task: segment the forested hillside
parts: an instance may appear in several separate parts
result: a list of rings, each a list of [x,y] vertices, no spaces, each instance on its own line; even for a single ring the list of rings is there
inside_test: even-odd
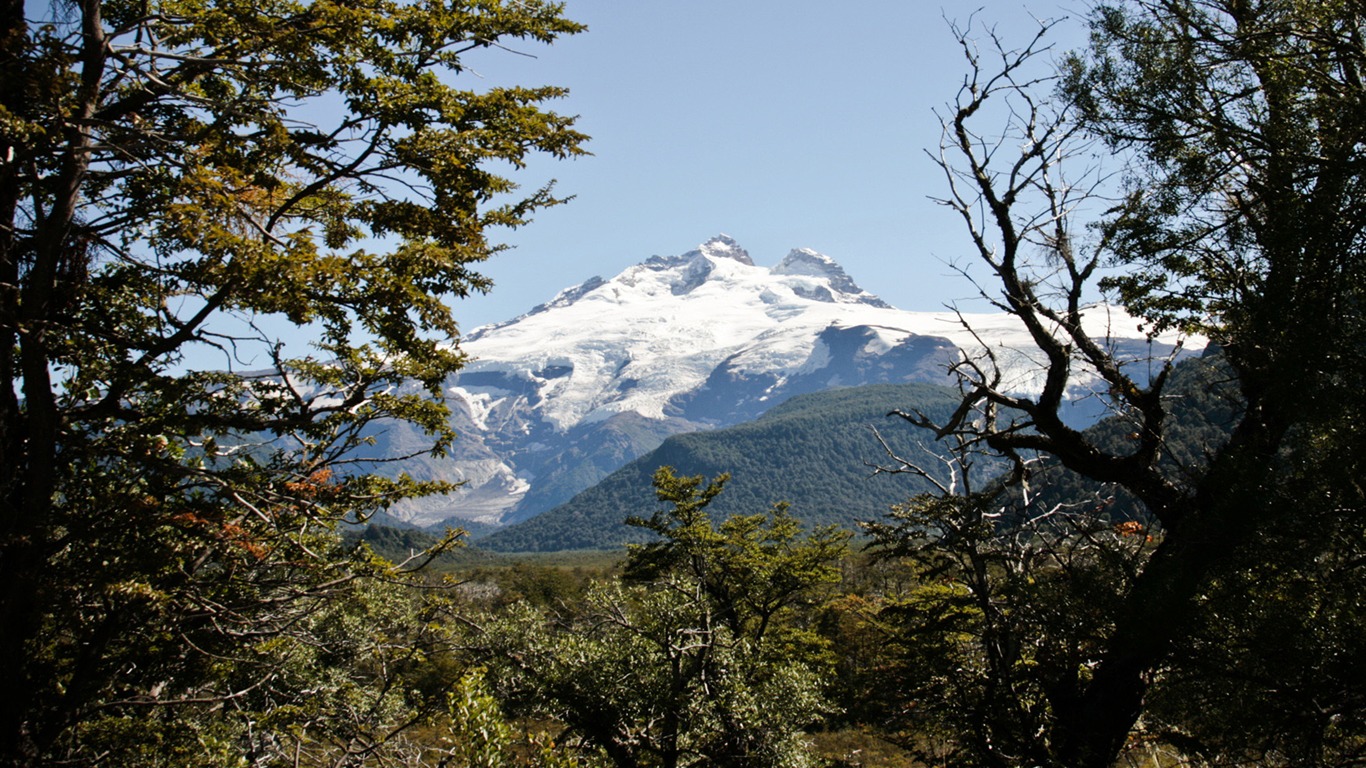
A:
[[[793,398],[757,420],[730,428],[673,436],[656,450],[627,465],[566,504],[526,522],[473,539],[475,548],[513,552],[526,552],[618,547],[647,540],[649,534],[624,524],[628,516],[645,514],[658,506],[650,487],[655,470],[665,465],[684,475],[731,475],[724,493],[711,504],[714,515],[741,514],[787,501],[795,518],[810,526],[836,525],[852,532],[916,494],[932,490],[932,483],[914,473],[887,474],[886,470],[902,467],[895,457],[935,471],[936,477],[945,478],[950,454],[928,432],[890,414],[897,410],[919,412],[933,419],[945,419],[959,403],[958,392],[926,383],[845,388]],[[1164,470],[1175,480],[1198,472],[1210,454],[1224,444],[1242,409],[1228,368],[1215,353],[1203,359],[1185,361],[1174,369],[1167,402],[1171,420],[1164,449]],[[1090,479],[1044,458],[1031,470],[1034,505],[1097,505],[1107,520],[1146,520],[1143,506],[1124,488]],[[1097,444],[1121,453],[1133,446],[1135,425],[1122,414],[1113,413],[1086,431]],[[992,473],[1003,472],[1007,462],[983,460],[973,471],[982,479],[998,482]]]
[[[875,474],[875,467],[892,465],[874,429],[896,453],[925,462],[936,462],[925,435],[899,419],[887,418],[896,408],[913,408],[945,418],[959,401],[955,391],[926,383],[845,388],[794,397],[752,422],[720,430],[690,433],[669,438],[657,449],[627,465],[566,504],[530,520],[478,540],[474,546],[505,551],[529,551],[613,547],[644,540],[645,532],[625,526],[627,516],[648,514],[658,506],[651,488],[652,475],[660,466],[669,466],[682,475],[732,475],[725,492],[714,503],[712,513],[720,516],[764,510],[779,502],[790,502],[793,516],[811,526],[834,524],[853,531],[859,523],[882,515],[891,505],[929,488],[919,477]]]

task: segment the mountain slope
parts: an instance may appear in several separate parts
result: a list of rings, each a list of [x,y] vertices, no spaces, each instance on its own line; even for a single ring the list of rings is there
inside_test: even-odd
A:
[[[848,527],[881,516],[890,506],[929,488],[923,480],[907,475],[875,475],[870,464],[887,464],[885,453],[871,430],[875,426],[897,453],[933,466],[938,463],[920,444],[925,435],[899,419],[888,419],[887,412],[897,408],[917,408],[938,418],[945,418],[959,402],[956,390],[926,383],[845,388],[795,397],[752,422],[726,428],[671,436],[657,449],[619,469],[566,504],[477,541],[476,547],[504,551],[531,551],[613,547],[644,539],[640,531],[622,524],[629,514],[647,515],[659,505],[652,494],[651,477],[656,468],[667,464],[683,475],[732,473],[732,478],[710,509],[717,517],[765,510],[778,501],[790,501],[794,515],[810,525],[836,524]]]
[[[791,501],[794,514],[809,525],[834,524],[853,529],[858,522],[880,518],[890,506],[932,488],[914,475],[873,475],[869,464],[889,464],[882,446],[871,433],[874,426],[895,453],[924,467],[939,466],[928,434],[886,414],[891,408],[918,409],[941,421],[959,402],[957,390],[934,385],[872,385],[799,396],[752,422],[713,431],[673,436],[656,450],[625,466],[566,504],[520,524],[498,530],[475,544],[479,549],[512,552],[618,547],[647,537],[622,523],[629,514],[647,515],[659,506],[651,491],[651,475],[658,466],[669,465],[683,475],[733,473],[733,478],[710,508],[717,518],[760,511],[779,501]],[[1167,389],[1171,409],[1163,466],[1174,483],[1182,484],[1204,469],[1210,456],[1225,442],[1243,406],[1230,375],[1218,356],[1184,360],[1174,372]],[[1036,467],[1031,481],[1034,509],[1081,505],[1115,521],[1146,519],[1146,514],[1130,495],[1111,484],[1095,483],[1047,459]],[[1123,414],[1112,414],[1086,430],[1091,438],[1108,450],[1123,451],[1135,426]],[[979,463],[975,471],[979,482],[992,477],[1004,464]]]
[[[461,345],[473,361],[447,384],[453,427],[461,436],[450,457],[397,464],[421,477],[465,482],[464,488],[447,497],[423,500],[394,510],[394,517],[419,525],[469,521],[496,526],[523,521],[564,502],[626,462],[658,446],[668,435],[738,424],[795,395],[843,386],[908,382],[947,383],[947,368],[964,357],[995,358],[1008,389],[1028,393],[1041,387],[1041,369],[1027,333],[1009,316],[908,312],[896,309],[859,287],[831,258],[809,250],[795,250],[773,267],[760,266],[731,238],[720,236],[681,256],[651,258],[609,279],[594,277],[517,319],[472,331]],[[1099,305],[1087,311],[1088,329],[1136,361],[1172,352],[1171,339],[1150,342],[1122,312]],[[378,456],[398,455],[395,447],[417,443],[397,427],[377,437]],[[1084,419],[1092,377],[1081,368],[1073,380],[1077,419]]]

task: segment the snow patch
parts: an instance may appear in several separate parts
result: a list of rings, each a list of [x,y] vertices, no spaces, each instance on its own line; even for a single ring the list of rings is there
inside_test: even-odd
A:
[[[682,256],[654,257],[611,278],[590,280],[510,322],[477,329],[461,345],[472,358],[449,391],[467,404],[481,450],[510,459],[466,470],[468,485],[454,496],[450,514],[493,519],[513,509],[539,482],[517,463],[556,461],[548,452],[564,448],[570,430],[630,413],[651,421],[679,418],[679,408],[690,407],[693,424],[715,422],[720,411],[734,407],[729,381],[748,397],[773,400],[799,382],[821,380],[833,386],[864,383],[857,362],[890,354],[902,359],[918,347],[917,336],[946,339],[964,356],[988,367],[994,357],[1006,389],[1015,394],[1036,394],[1045,382],[1045,359],[1021,322],[1007,315],[898,311],[860,288],[832,258],[808,249],[794,250],[775,267],[760,266],[729,236],[718,236]],[[1147,354],[1146,337],[1136,321],[1117,308],[1098,306],[1086,310],[1085,327],[1094,338],[1112,338],[1137,361]],[[1072,382],[1080,397],[1095,380],[1095,373],[1079,366]],[[1151,353],[1161,357],[1179,337],[1158,337]],[[826,370],[853,353],[856,365],[839,371]],[[928,363],[916,375],[935,377],[938,369]],[[1204,339],[1189,339],[1188,349],[1204,347]],[[709,381],[714,385],[710,395],[700,396]]]
[[[468,408],[471,420],[478,429],[485,430],[489,429],[488,419],[498,405],[503,403],[511,393],[506,390],[493,387],[466,387],[454,386],[447,389],[450,394],[463,400]]]
[[[882,326],[872,326],[868,328],[872,333],[872,337],[864,346],[864,353],[874,356],[879,356],[885,354],[895,348],[912,335],[912,334],[904,330]]]

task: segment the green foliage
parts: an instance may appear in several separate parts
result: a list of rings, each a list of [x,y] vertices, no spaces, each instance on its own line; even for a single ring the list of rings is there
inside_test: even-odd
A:
[[[852,529],[858,522],[876,518],[911,492],[930,488],[916,479],[875,477],[871,464],[883,464],[888,458],[872,432],[881,429],[893,449],[906,456],[929,457],[911,430],[888,428],[887,412],[899,407],[916,407],[930,414],[946,416],[957,402],[955,391],[925,383],[846,388],[794,397],[754,421],[728,428],[673,436],[655,451],[631,462],[566,504],[478,541],[477,546],[503,551],[533,551],[587,548],[609,548],[646,541],[645,529],[633,529],[622,522],[630,513],[652,505],[651,482],[656,468],[667,464],[686,474],[734,474],[725,493],[714,500],[712,509],[719,518],[756,509],[766,509],[782,498],[792,501],[791,515],[808,526],[837,525]]]
[[[435,764],[456,766],[460,768],[504,768],[511,765],[520,765],[532,768],[592,768],[603,763],[589,757],[583,759],[555,746],[554,742],[545,734],[536,734],[520,744],[514,739],[513,729],[504,717],[500,705],[488,687],[482,669],[468,673],[458,681],[449,695],[449,730],[441,737],[448,747]]]
[[[411,738],[417,728],[450,728],[450,698],[467,692],[432,684],[432,673],[448,656],[449,638],[431,604],[424,604],[410,592],[379,581],[354,579],[313,596],[308,610],[290,612],[291,631],[258,635],[259,624],[238,627],[233,645],[216,644],[187,654],[186,644],[204,637],[157,624],[142,630],[143,646],[106,661],[118,664],[123,677],[101,705],[84,710],[80,721],[61,735],[54,749],[71,761],[125,765],[170,766],[240,764],[244,759],[266,764],[330,765],[345,761],[344,755],[363,755],[368,765],[406,764],[416,756],[433,764],[451,753],[482,754],[489,745],[468,741],[457,744]],[[68,689],[80,685],[87,670],[72,667],[56,683]],[[49,658],[59,662],[80,654],[57,646]],[[177,669],[179,665],[199,662],[197,670]],[[219,612],[219,621],[231,621],[233,615]],[[191,675],[197,687],[182,687]]]
[[[782,510],[714,525],[705,509],[721,490],[721,481],[704,485],[701,478],[679,478],[662,469],[657,477],[658,497],[672,507],[640,523],[659,532],[666,541],[631,551],[626,566],[626,580],[592,587],[582,605],[552,614],[523,605],[478,621],[476,638],[490,658],[490,669],[512,701],[532,712],[555,717],[579,744],[621,766],[811,766],[810,747],[801,732],[828,710],[820,689],[828,655],[820,639],[805,626],[803,606],[836,578],[847,535],[825,530],[800,538],[800,528]]]
[[[1352,635],[1357,617],[1312,601],[1284,602],[1281,592],[1337,583],[1345,572],[1321,565],[1350,554],[1363,501],[1360,480],[1318,459],[1326,451],[1353,457],[1358,442],[1342,424],[1358,421],[1359,384],[1366,372],[1361,304],[1366,287],[1363,165],[1363,10],[1359,3],[1288,0],[1115,0],[1092,9],[1090,48],[1066,58],[1058,78],[1038,77],[1049,21],[1025,47],[1011,48],[991,31],[985,51],[958,29],[970,72],[945,116],[940,161],[949,189],[943,201],[967,224],[971,244],[995,286],[982,295],[1018,319],[1042,354],[1042,391],[1028,396],[1011,391],[991,352],[958,365],[963,402],[950,420],[912,419],[963,448],[998,450],[1016,465],[1010,479],[1024,508],[1040,501],[1036,484],[1059,476],[1059,467],[1128,494],[1129,515],[1157,526],[1152,547],[1116,573],[1098,571],[1102,609],[1089,636],[1069,641],[1090,661],[1056,695],[1047,663],[1027,677],[1043,694],[995,727],[997,708],[982,713],[993,742],[976,748],[975,760],[1106,768],[1136,741],[1166,740],[1215,761],[1351,763],[1361,742],[1355,702],[1329,679],[1356,673],[1310,654],[1277,668],[1267,664],[1264,649],[1296,647],[1258,617],[1220,620],[1226,605],[1270,615],[1326,640]],[[1117,347],[1094,339],[1084,318],[1097,280],[1150,328],[1201,332],[1217,345],[1223,360],[1200,373],[1214,375],[1210,394],[1225,398],[1222,416],[1183,425],[1173,412],[1177,376],[1171,361],[1148,361],[1149,377]],[[1072,532],[1037,522],[1081,501],[1054,487],[1057,504],[1001,518],[986,541],[998,546],[1003,536],[1067,533],[1054,569],[1086,572],[1097,536],[1078,524]],[[1200,684],[1262,704],[1311,681],[1324,685],[1331,727],[1292,695],[1285,715],[1257,722],[1281,730],[1258,733],[1231,707],[1181,708],[1178,700],[1207,701]],[[1082,370],[1104,382],[1117,417],[1103,430],[1080,433],[1061,418],[1069,383]],[[1060,593],[1036,595],[1013,610],[1018,616],[1088,594],[1090,579],[1066,580]],[[1178,650],[1199,638],[1215,649],[1225,628],[1231,644],[1204,655],[1229,666],[1195,670]],[[1160,699],[1173,706],[1163,735],[1152,732],[1144,709]],[[1000,665],[985,676],[988,686],[1011,688],[1014,665]],[[1030,631],[1033,647],[1070,635],[1042,624]],[[1096,151],[1102,147],[1122,164],[1112,176],[1098,170]],[[1290,529],[1307,538],[1301,547],[1267,547]],[[1189,674],[1181,694],[1163,699],[1164,685]],[[1246,604],[1225,590],[1235,583],[1257,598]],[[1006,573],[984,583],[1012,584]],[[1288,573],[1315,574],[1299,584]],[[914,541],[913,525],[898,534]]]
[[[714,623],[688,584],[674,583],[642,587],[602,586],[589,593],[579,620],[563,626],[524,607],[490,624],[484,639],[503,659],[491,665],[511,699],[533,712],[550,716],[567,726],[566,736],[591,752],[601,752],[616,766],[759,765],[805,765],[805,745],[799,729],[817,718],[823,709],[818,675],[807,667],[733,636],[724,625]]]
[[[362,473],[367,427],[387,419],[412,422],[438,453],[451,442],[439,382],[462,362],[450,300],[489,287],[472,266],[498,250],[486,230],[523,224],[535,210],[559,202],[546,187],[521,196],[494,168],[519,167],[535,152],[562,158],[583,153],[572,120],[541,108],[558,88],[457,88],[466,57],[517,40],[547,42],[580,29],[554,3],[530,2],[83,1],[52,6],[12,3],[0,10],[0,284],[0,376],[0,537],[0,689],[26,694],[0,697],[0,765],[94,764],[111,754],[128,764],[233,764],[279,760],[285,745],[300,745],[300,762],[388,761],[385,743],[428,715],[429,703],[406,700],[396,685],[406,667],[383,634],[406,603],[399,593],[366,593],[366,580],[406,581],[408,576],[336,541],[339,521],[364,519],[405,497],[441,490],[443,485]],[[316,349],[288,358],[269,328],[308,325]]]
[[[1154,691],[1151,714],[1155,729],[1164,739],[1207,762],[1269,765],[1350,765],[1359,761],[1366,747],[1366,670],[1359,651],[1366,624],[1359,597],[1366,585],[1366,519],[1360,513],[1366,506],[1364,435],[1355,426],[1365,414],[1359,401],[1343,402],[1338,420],[1306,429],[1278,459],[1278,484],[1263,491],[1267,505],[1282,512],[1277,524],[1249,537],[1200,597],[1206,609],[1198,614],[1189,640],[1176,650],[1168,672]]]
[[[1129,267],[1113,284],[1127,304],[1156,323],[1198,328],[1220,343],[1239,396],[1231,441],[1207,455],[1204,472],[1187,479],[1194,515],[1207,525],[1169,526],[1172,548],[1223,530],[1225,546],[1207,561],[1188,643],[1179,644],[1170,675],[1175,691],[1159,690],[1171,735],[1180,745],[1212,761],[1253,761],[1264,764],[1347,764],[1358,758],[1366,733],[1361,726],[1360,669],[1334,661],[1351,652],[1361,622],[1357,611],[1331,597],[1356,577],[1343,563],[1356,559],[1364,497],[1359,479],[1357,423],[1366,344],[1361,308],[1366,285],[1366,230],[1358,213],[1363,203],[1362,32],[1366,17],[1358,3],[1281,1],[1268,3],[1188,2],[1123,3],[1101,8],[1094,19],[1092,52],[1073,61],[1068,92],[1089,94],[1081,102],[1085,119],[1110,145],[1138,150],[1145,162],[1133,169],[1130,197],[1112,221],[1115,260]]]
[[[653,531],[661,540],[630,547],[624,574],[626,581],[649,583],[670,574],[683,574],[700,586],[723,621],[738,636],[762,640],[773,620],[813,597],[814,588],[838,580],[838,563],[845,552],[850,533],[834,527],[821,528],[800,539],[801,524],[790,515],[786,503],[777,504],[767,513],[730,516],[716,526],[706,508],[720,493],[729,476],[725,474],[704,486],[702,476],[678,477],[669,466],[655,472],[653,484],[660,501],[671,506],[648,518],[628,517],[627,524]]]
[[[1094,131],[1116,148],[1139,150],[1144,162],[1131,168],[1129,200],[1111,223],[1116,260],[1130,268],[1111,282],[1129,306],[1159,325],[1182,325],[1207,332],[1218,341],[1248,343],[1248,334],[1267,334],[1266,347],[1278,347],[1293,337],[1302,345],[1303,364],[1316,357],[1323,327],[1359,335],[1360,322],[1343,314],[1361,300],[1361,227],[1352,211],[1360,204],[1359,169],[1362,109],[1357,76],[1363,57],[1351,42],[1362,26],[1362,10],[1353,3],[1288,0],[1255,4],[1160,0],[1102,4],[1092,18],[1093,46],[1069,61],[1065,87]]]
[[[1030,473],[1028,497],[1009,485],[990,484],[979,496],[919,496],[871,528],[886,566],[904,568],[896,584],[868,579],[827,619],[842,648],[841,671],[862,723],[875,724],[928,763],[1001,764],[1048,760],[1052,727],[1081,696],[1125,597],[1164,534],[1132,495],[1042,460]],[[1279,486],[1265,491],[1271,503],[1295,514],[1247,542],[1204,592],[1192,632],[1165,663],[1149,690],[1149,705],[1127,748],[1163,759],[1258,765],[1351,764],[1366,742],[1363,673],[1353,652],[1364,618],[1356,607],[1362,549],[1361,490],[1353,485],[1361,470],[1355,430],[1337,428],[1284,455]],[[1219,355],[1178,365],[1167,391],[1170,415],[1163,469],[1177,482],[1195,483],[1243,413],[1231,370]],[[1132,443],[1133,421],[1118,413],[1087,431],[1096,444],[1119,453]],[[1352,424],[1359,407],[1347,405],[1341,421]],[[872,677],[888,686],[871,698]]]
[[[1366,744],[1366,668],[1358,651],[1366,624],[1359,598],[1364,585],[1360,565],[1364,553],[1361,524],[1336,525],[1326,547],[1321,532],[1280,531],[1258,542],[1255,552],[1245,552],[1240,567],[1214,583],[1204,597],[1211,608],[1202,614],[1189,642],[1178,649],[1161,685],[1155,686],[1148,717],[1157,736],[1188,754],[1212,764],[1252,764],[1268,766],[1350,765],[1360,760]]]
[[[459,577],[462,581],[462,590],[468,594],[482,597],[480,603],[495,611],[513,604],[525,603],[539,608],[565,613],[573,612],[583,602],[591,586],[608,578],[618,569],[614,559],[608,562],[568,567],[532,560],[520,560],[510,563],[458,569]]]
[[[461,560],[466,551],[464,547],[453,548],[443,545],[443,537],[414,528],[399,528],[372,523],[358,529],[354,526],[346,526],[341,532],[343,542],[351,546],[362,544],[377,556],[403,569],[431,572],[448,570]]]
[[[1083,504],[1077,512],[1059,506],[1031,511],[1008,509],[1012,501],[997,486],[966,495],[921,495],[894,510],[888,521],[871,527],[882,556],[898,558],[916,575],[918,585],[881,603],[879,618],[889,626],[894,652],[885,676],[894,681],[898,694],[882,714],[893,738],[926,761],[960,766],[1051,764],[1053,724],[1079,702],[1091,670],[1104,652],[1104,641],[1118,605],[1152,546],[1152,540],[1138,524],[1111,525]]]

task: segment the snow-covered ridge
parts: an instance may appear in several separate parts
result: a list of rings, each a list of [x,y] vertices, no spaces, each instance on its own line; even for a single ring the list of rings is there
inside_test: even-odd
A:
[[[629,411],[650,418],[663,418],[672,398],[700,386],[720,363],[733,358],[737,374],[785,374],[806,365],[824,328],[877,327],[878,343],[867,352],[881,355],[914,335],[943,338],[969,355],[979,355],[990,345],[1003,367],[1008,388],[1021,392],[1037,391],[1042,384],[1042,361],[1025,328],[1010,316],[901,311],[860,288],[832,258],[807,249],[794,250],[774,268],[759,266],[729,237],[720,235],[681,257],[651,259],[607,280],[596,278],[560,294],[556,299],[515,322],[474,332],[463,347],[474,359],[467,373],[497,371],[521,377],[536,387],[542,416],[560,431]],[[1087,311],[1087,325],[1097,337],[1146,339],[1133,320],[1116,308],[1099,306]]]
[[[763,366],[796,367],[806,358],[811,335],[832,324],[862,324],[866,310],[897,311],[857,286],[834,261],[813,251],[794,251],[775,268],[758,266],[734,240],[723,234],[676,258],[655,257],[606,281],[596,278],[560,294],[551,302],[511,323],[474,331],[463,347],[475,360],[466,370],[471,373],[497,371],[521,376],[537,385],[543,416],[559,430],[629,411],[651,418],[662,418],[672,396],[700,386],[720,363],[755,344],[797,331],[798,340],[763,356]],[[552,377],[543,374],[548,367],[569,371]]]
[[[879,298],[862,290],[848,275],[841,266],[828,256],[810,249],[801,248],[793,250],[777,265],[772,269],[772,274],[777,275],[804,276],[822,278],[828,281],[830,287],[837,294],[805,294],[806,298],[847,303],[851,300],[883,308],[892,308]]]
[[[741,247],[735,240],[728,235],[722,233],[712,238],[698,247],[698,248],[683,255],[682,259],[689,260],[701,255],[711,259],[731,259],[747,266],[755,266],[754,262],[746,250]]]
[[[670,433],[735,423],[752,417],[794,394],[841,386],[897,381],[949,382],[947,368],[964,356],[997,360],[1006,388],[1019,393],[1037,392],[1043,381],[1042,357],[1021,324],[1007,315],[899,311],[863,289],[832,258],[809,249],[795,249],[773,267],[758,265],[734,239],[722,234],[679,256],[650,258],[608,279],[594,277],[514,320],[473,330],[461,345],[473,361],[447,385],[460,435],[471,467],[453,467],[451,476],[469,480],[470,486],[441,509],[424,509],[410,515],[415,522],[433,522],[451,516],[477,517],[488,522],[506,522],[534,514],[653,447]],[[1136,360],[1169,354],[1176,338],[1147,339],[1134,320],[1115,308],[1097,305],[1086,312],[1087,330]],[[1083,397],[1092,376],[1081,369],[1074,378],[1075,396]]]

